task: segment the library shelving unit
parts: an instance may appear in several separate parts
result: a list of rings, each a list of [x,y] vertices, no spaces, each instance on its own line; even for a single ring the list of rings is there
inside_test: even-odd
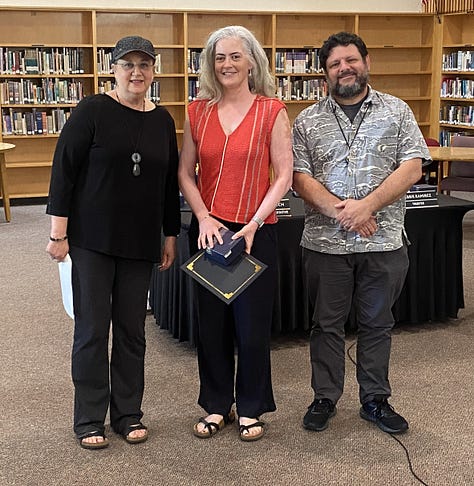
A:
[[[16,148],[6,158],[10,198],[46,196],[48,189],[52,156],[62,122],[56,116],[64,117],[77,102],[76,97],[68,94],[70,86],[79,82],[83,95],[94,93],[92,11],[46,11],[2,10],[0,16],[0,46],[3,50],[3,65],[0,70],[0,83],[2,87],[2,137],[4,142],[15,144]],[[79,54],[81,69],[74,69],[78,66],[64,66],[65,52],[73,57]],[[41,129],[38,130],[37,114],[41,119]],[[66,92],[60,94],[59,90],[66,85]],[[29,56],[34,51],[36,59]]]
[[[410,105],[425,136],[438,136],[441,39],[438,17],[431,14],[400,14],[217,12],[143,10],[59,9],[0,8],[0,49],[16,52],[20,59],[31,57],[31,51],[59,56],[65,52],[80,57],[82,63],[79,72],[34,72],[31,68],[13,72],[8,66],[0,72],[2,124],[1,141],[15,144],[17,148],[6,155],[11,198],[47,196],[52,156],[60,128],[43,129],[41,134],[26,126],[26,120],[33,117],[24,114],[39,112],[54,119],[57,110],[70,111],[81,97],[108,89],[113,85],[113,78],[107,66],[101,65],[118,39],[127,35],[140,35],[152,41],[159,56],[160,66],[155,75],[154,83],[159,91],[157,101],[168,109],[175,120],[179,144],[181,144],[187,105],[196,94],[199,68],[197,60],[210,32],[227,25],[243,25],[253,32],[264,47],[277,82],[277,93],[287,105],[291,122],[305,108],[327,93],[324,77],[317,63],[317,52],[326,38],[333,33],[344,30],[360,34],[367,44],[371,60],[371,83],[374,88],[399,96]],[[78,83],[80,87],[78,94],[65,99],[44,99],[42,90],[51,85],[54,94],[64,85],[68,93],[73,92]],[[13,86],[23,91],[27,85],[36,94],[21,100],[10,99],[9,89]],[[453,44],[469,42],[467,30],[473,31],[472,19],[470,24],[462,25],[462,40],[452,39]],[[14,114],[19,126],[6,127],[4,119]],[[20,126],[26,133],[20,133]]]
[[[287,105],[290,120],[294,120],[301,110],[312,104],[326,94],[327,90],[324,75],[319,67],[318,56],[318,50],[326,39],[332,34],[341,31],[356,32],[356,16],[349,14],[329,14],[325,15],[313,14],[278,14],[275,23],[275,60],[283,58],[283,63],[275,72],[278,87],[283,86],[283,99]],[[304,59],[305,67],[300,69],[298,57]],[[286,59],[290,56],[290,62]]]
[[[413,111],[421,130],[425,137],[432,137],[437,135],[433,122],[437,113],[432,103],[433,98],[439,85],[437,81],[438,66],[437,45],[439,36],[438,31],[437,18],[431,15],[360,15],[357,32],[364,40],[367,46],[371,63],[370,83],[375,89],[392,94],[406,101]]]
[[[442,55],[441,64],[440,117],[439,115],[440,141],[442,145],[449,146],[452,135],[457,133],[467,135],[474,136],[474,14],[447,14],[443,16]]]
[[[199,55],[203,48],[210,33],[220,28],[230,25],[242,25],[251,30],[265,50],[271,65],[274,52],[273,46],[274,32],[274,14],[256,13],[249,13],[195,12],[187,14],[186,19],[187,55],[187,67],[186,100],[188,102],[193,100],[198,90],[197,86],[199,66]]]
[[[112,51],[113,47],[119,38],[129,35],[139,35],[151,40],[160,59],[160,66],[159,73],[155,73],[155,82],[159,84],[159,101],[161,105],[165,106],[173,117],[176,125],[178,140],[180,142],[183,130],[185,113],[185,69],[186,65],[185,50],[185,40],[184,13],[162,12],[125,12],[97,11],[95,15],[96,31],[96,48]],[[101,81],[114,79],[110,76],[97,75],[95,86],[99,86]]]

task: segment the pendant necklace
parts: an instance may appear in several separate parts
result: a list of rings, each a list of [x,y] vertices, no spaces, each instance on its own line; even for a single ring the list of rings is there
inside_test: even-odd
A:
[[[141,137],[143,130],[144,122],[144,118],[143,114],[145,111],[145,99],[143,100],[142,117],[142,122],[138,134],[136,142],[134,145],[135,147],[134,151],[131,155],[131,159],[133,164],[132,173],[136,177],[141,174],[140,163],[142,159],[141,155],[138,151],[138,147]],[[125,124],[128,132],[131,138],[131,134],[126,118],[125,120]],[[125,106],[121,102],[119,97],[117,91],[115,93],[118,101],[120,105]],[[132,144],[133,146],[133,139]]]

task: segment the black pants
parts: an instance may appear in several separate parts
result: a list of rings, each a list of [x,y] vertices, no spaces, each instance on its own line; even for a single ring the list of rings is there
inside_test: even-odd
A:
[[[198,302],[198,323],[197,344],[200,381],[200,392],[198,402],[208,414],[227,415],[235,400],[238,416],[256,417],[266,412],[274,411],[276,407],[274,402],[271,379],[270,342],[273,305],[277,275],[277,252],[276,231],[273,225],[266,225],[256,232],[251,254],[256,258],[269,266],[251,285],[230,304],[225,303],[199,284],[195,284]],[[191,253],[197,252],[197,239],[199,230],[197,220],[193,218],[189,232]],[[229,229],[236,231],[243,225],[224,222]],[[234,347],[235,343],[237,348],[237,371],[235,375]]]
[[[388,374],[391,345],[391,333],[394,323],[392,308],[402,289],[408,268],[408,259],[406,246],[397,250],[385,252],[362,253],[347,255],[330,255],[304,249],[303,254],[304,272],[311,305],[314,308],[310,347],[312,370],[312,386],[317,399],[328,398],[335,404],[343,393],[345,364],[345,350],[344,327],[353,306],[357,320],[358,333],[357,342],[357,378],[359,385],[359,398],[362,403],[373,400],[375,396],[389,397],[391,393]]]
[[[74,431],[79,438],[92,431],[104,432],[104,421],[110,404],[111,425],[116,432],[123,433],[129,425],[137,423],[143,415],[141,408],[144,386],[145,331],[146,303],[152,267],[152,262],[114,257],[76,247],[71,247],[73,296],[75,319],[74,340],[72,354],[72,377],[75,389],[74,416]],[[112,346],[110,362],[108,345],[111,321],[112,325]]]

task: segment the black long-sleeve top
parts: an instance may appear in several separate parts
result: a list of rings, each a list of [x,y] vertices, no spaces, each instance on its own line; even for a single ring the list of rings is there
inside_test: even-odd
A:
[[[49,215],[68,217],[68,236],[69,244],[111,255],[134,259],[141,259],[157,262],[161,256],[161,231],[166,236],[178,235],[180,228],[180,212],[177,176],[178,154],[174,121],[166,109],[157,106],[153,111],[141,112],[122,105],[107,95],[93,95],[82,100],[73,111],[59,137],[54,156],[47,209]],[[131,154],[136,151],[141,154],[140,176],[133,176]]]

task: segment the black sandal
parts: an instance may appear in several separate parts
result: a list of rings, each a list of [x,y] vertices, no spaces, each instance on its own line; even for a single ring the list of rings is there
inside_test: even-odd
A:
[[[209,422],[203,417],[200,418],[198,422],[194,425],[193,430],[194,436],[205,439],[209,438],[216,434],[228,424],[233,423],[235,419],[235,413],[232,409],[228,414],[223,416],[219,423],[213,422]],[[204,430],[200,431],[198,428],[198,424],[204,424]]]
[[[128,426],[122,436],[127,443],[131,444],[135,444],[145,442],[148,438],[148,431],[147,427],[140,422],[139,423],[131,425]],[[130,433],[137,430],[145,430],[146,432],[143,436],[135,437],[130,437]]]
[[[264,426],[264,422],[260,421],[257,416],[257,422],[247,425],[243,425],[239,423],[239,436],[242,441],[254,441],[258,440],[262,438],[265,432]],[[254,435],[250,435],[247,433],[250,429],[257,427],[261,427],[261,432]]]
[[[109,446],[109,441],[106,437],[103,432],[97,430],[88,433],[78,438],[80,446],[85,449],[90,450],[94,450],[103,449]],[[99,442],[84,442],[84,439],[91,437],[101,437],[104,439]]]

